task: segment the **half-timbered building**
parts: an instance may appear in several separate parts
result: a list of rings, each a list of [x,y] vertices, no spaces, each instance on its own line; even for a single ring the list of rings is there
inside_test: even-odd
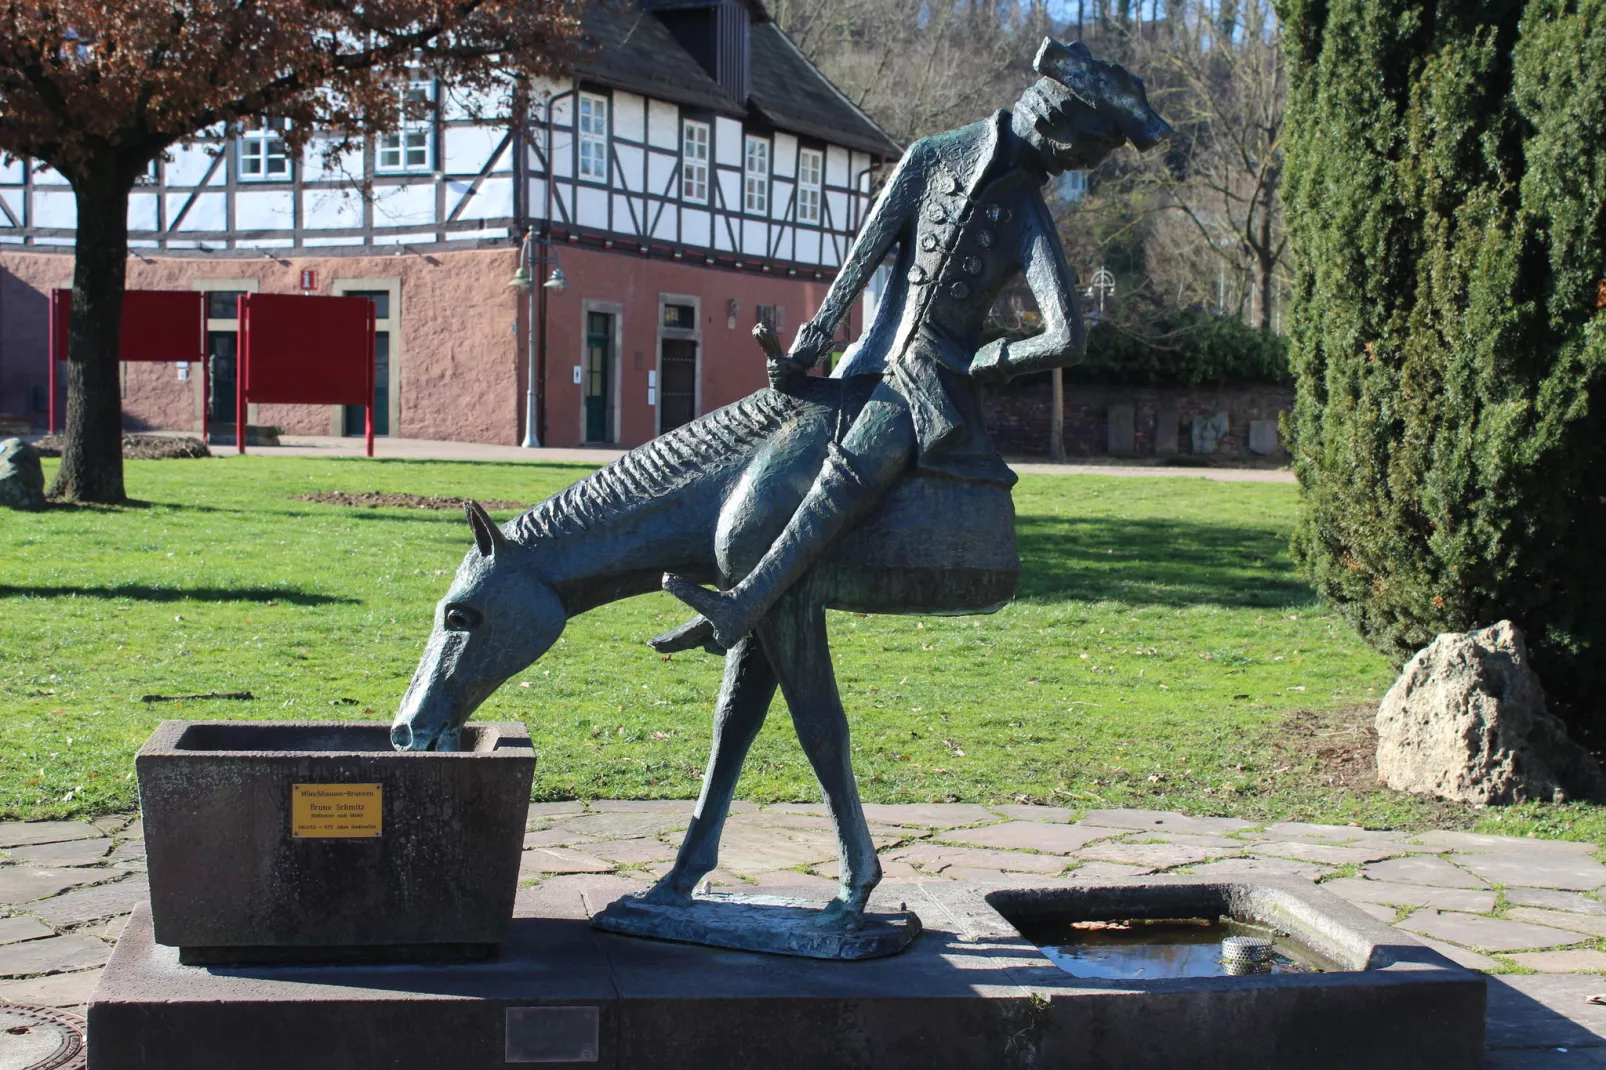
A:
[[[133,428],[199,428],[203,405],[230,424],[235,342],[234,299],[241,291],[366,295],[378,313],[377,430],[383,435],[507,443],[523,439],[529,367],[545,364],[539,428],[544,445],[636,444],[761,386],[764,365],[749,332],[763,318],[789,335],[817,307],[867,208],[873,175],[900,152],[898,146],[815,69],[755,0],[639,0],[588,7],[586,26],[593,48],[569,82],[536,85],[525,121],[515,123],[421,72],[398,92],[427,106],[427,114],[331,160],[317,145],[293,155],[275,120],[208,132],[151,167],[130,200],[130,288],[206,290],[212,397],[187,363],[124,366],[124,417]],[[70,284],[75,198],[61,176],[28,160],[0,161],[0,413],[45,422],[47,291]],[[360,415],[326,407],[263,405],[250,419],[312,434],[360,432]],[[540,286],[556,269],[568,284],[533,302],[508,283],[533,258]]]

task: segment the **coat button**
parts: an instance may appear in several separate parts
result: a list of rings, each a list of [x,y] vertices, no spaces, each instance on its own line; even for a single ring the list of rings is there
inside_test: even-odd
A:
[[[988,207],[986,211],[986,215],[989,220],[993,222],[1007,222],[1010,218],[1010,214],[1009,210],[999,205],[994,204]]]
[[[983,229],[976,233],[976,241],[979,246],[984,249],[992,247],[994,236],[991,231]]]
[[[963,263],[963,268],[965,272],[973,276],[980,275],[984,266],[981,257],[971,256],[965,259]]]
[[[963,184],[959,178],[954,176],[950,176],[948,186],[948,193],[957,194],[962,192],[964,188]]]
[[[907,276],[910,282],[915,285],[922,285],[927,281],[928,275],[926,269],[922,266],[917,264],[911,267]]]
[[[970,294],[970,288],[968,284],[962,281],[956,281],[949,288],[950,295],[957,300],[965,300]]]
[[[935,251],[939,245],[938,238],[933,234],[928,232],[921,237],[920,242],[920,246],[922,250],[929,252]]]
[[[947,222],[949,218],[947,210],[941,203],[932,203],[927,210],[927,217],[929,221],[935,224],[942,224]]]

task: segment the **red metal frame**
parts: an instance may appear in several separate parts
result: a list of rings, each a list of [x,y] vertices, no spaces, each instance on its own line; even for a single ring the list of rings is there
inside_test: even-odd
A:
[[[374,456],[374,416],[376,323],[373,302],[361,297],[320,297],[296,295],[246,293],[238,297],[239,342],[236,381],[237,453],[246,453],[246,410],[249,401],[300,404],[364,405],[365,411],[365,453]]]
[[[203,442],[210,435],[206,403],[209,383],[209,365],[206,338],[206,294],[198,291],[125,290],[119,345],[119,360],[127,362],[158,362],[181,361],[200,364],[201,372]],[[71,290],[58,288],[50,291],[47,352],[48,430],[52,435],[58,431],[57,361],[67,361],[71,310]],[[194,322],[196,335],[191,337],[185,322]]]

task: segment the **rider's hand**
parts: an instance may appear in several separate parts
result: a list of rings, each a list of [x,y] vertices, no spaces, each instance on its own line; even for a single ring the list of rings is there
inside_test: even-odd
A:
[[[807,376],[811,366],[788,356],[777,359],[767,359],[766,370],[770,384],[774,389],[784,392],[793,391]]]
[[[813,367],[828,350],[833,340],[831,334],[811,321],[807,321],[799,329],[789,352],[788,356],[790,360],[802,365],[805,369]]]
[[[1007,348],[1009,343],[1004,339],[1000,338],[989,343],[976,353],[971,363],[969,373],[978,382],[1004,383],[1012,376],[1008,366]]]

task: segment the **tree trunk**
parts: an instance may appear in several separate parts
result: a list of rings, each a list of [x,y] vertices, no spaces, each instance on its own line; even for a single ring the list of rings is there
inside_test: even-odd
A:
[[[1269,195],[1262,207],[1256,251],[1256,284],[1259,296],[1256,328],[1262,333],[1269,334],[1272,328],[1272,306],[1275,262],[1271,245],[1271,200]]]
[[[69,344],[66,443],[51,495],[73,501],[114,504],[125,499],[121,443],[122,421],[118,360],[127,252],[127,215],[130,185],[118,178],[119,167],[86,165],[73,180],[77,217]]]

